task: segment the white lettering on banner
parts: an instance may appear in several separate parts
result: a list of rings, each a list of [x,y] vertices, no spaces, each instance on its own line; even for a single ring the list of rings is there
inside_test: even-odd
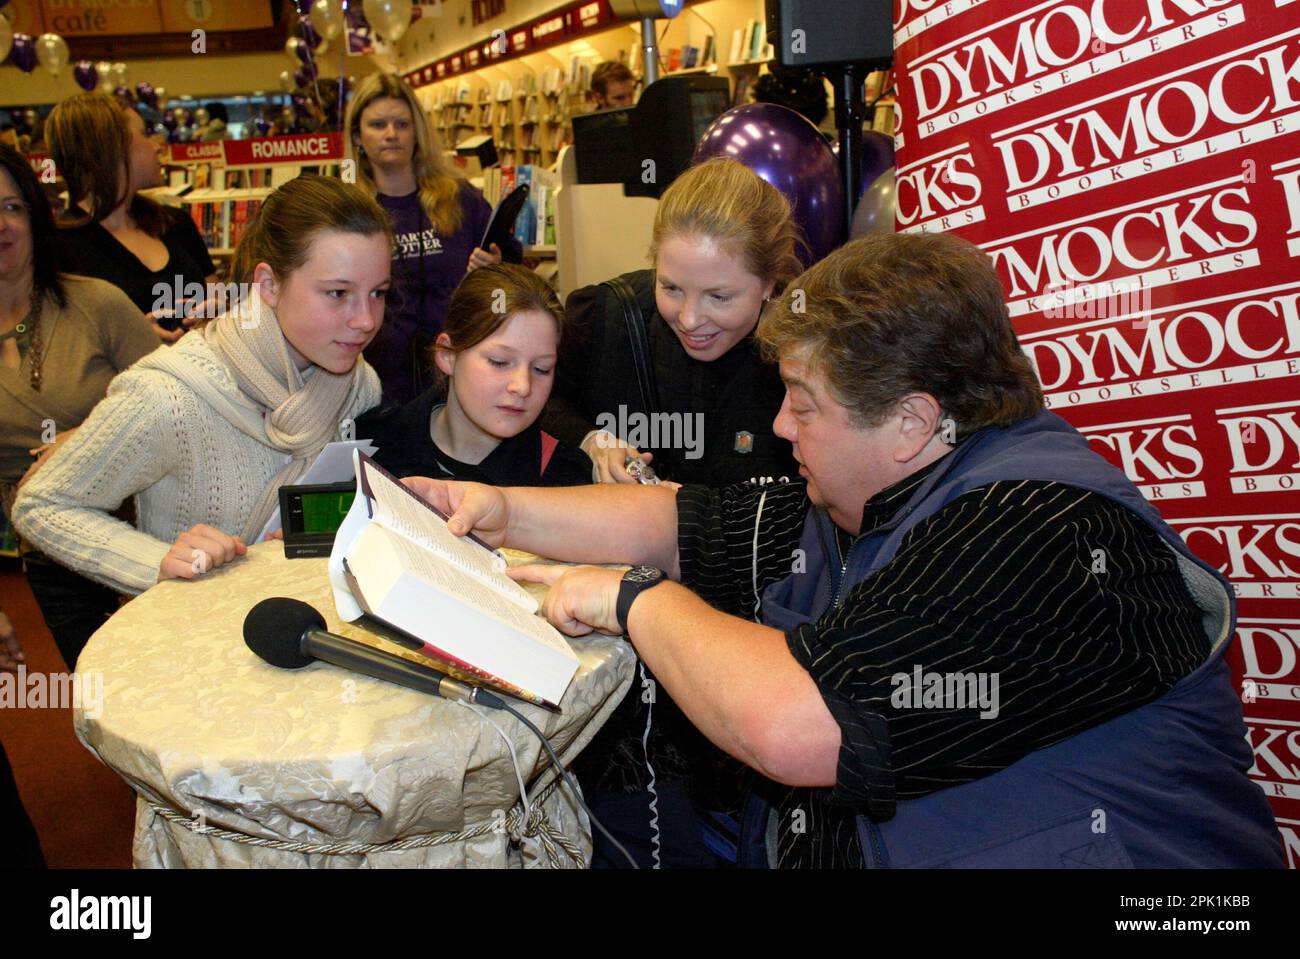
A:
[[[894,44],[895,50],[909,40],[935,25],[983,4],[987,0],[898,0],[898,16],[894,23]],[[922,13],[905,26],[901,26],[911,11]],[[942,5],[940,10],[931,10],[937,3]]]
[[[1291,42],[1248,59],[1237,57],[1206,78],[1163,81],[1206,69],[1203,63],[1031,122],[1032,130],[1022,126],[995,133],[992,139],[1001,156],[1011,193],[1007,201],[1011,210],[1027,208],[1099,187],[1135,179],[1193,161],[1234,151],[1300,130],[1300,41]],[[1235,102],[1230,104],[1223,85],[1230,72],[1245,69],[1247,78],[1227,81]],[[1014,193],[1047,180],[1052,182],[1024,192]]]
[[[1248,618],[1238,618],[1237,631],[1238,646],[1242,654],[1245,678],[1257,680],[1300,680],[1300,619]]]
[[[1300,869],[1300,821],[1289,820],[1278,816],[1276,820],[1278,825],[1286,855],[1288,869]],[[1278,7],[1293,1],[1291,0],[1276,0]]]
[[[1205,483],[1196,479],[1204,469],[1204,458],[1195,444],[1197,437],[1189,413],[1175,416],[1119,423],[1093,425],[1078,429],[1088,441],[1097,445],[1097,451],[1119,466],[1148,500],[1197,498],[1205,495]]]
[[[1293,257],[1300,256],[1300,158],[1275,164],[1270,167],[1276,181],[1282,184],[1286,206],[1289,214],[1287,249],[1289,255]]]
[[[931,232],[948,232],[985,221],[986,215],[983,205],[976,205],[951,214],[947,214],[906,227],[898,231],[904,233]]]
[[[1300,550],[1300,514],[1277,514],[1269,516],[1222,516],[1191,518],[1166,518],[1166,522],[1178,532],[1193,552],[1229,577],[1238,597],[1289,600],[1300,598]]]
[[[1062,89],[1078,82],[1170,50],[1242,23],[1244,15],[1241,4],[1200,17],[1208,10],[1234,0],[1181,1],[1177,6],[1199,19],[1166,30],[1172,20],[1144,16],[1128,32],[1118,33],[1106,23],[1105,0],[1093,0],[1090,13],[1075,5],[1043,5],[1027,12],[1027,18],[1020,22],[1010,53],[1004,52],[990,34],[1000,24],[986,29],[986,34],[958,49],[951,49],[968,37],[912,59],[907,69],[917,104],[918,132],[922,138]],[[1098,42],[1110,48],[1093,58],[1081,60]],[[1157,35],[1137,38],[1141,33],[1162,30]],[[1035,15],[1048,6],[1040,19]],[[1068,41],[1060,32],[1069,31]]]
[[[1284,402],[1215,410],[1220,426],[1224,429],[1231,458],[1230,474],[1266,474],[1262,475],[1229,475],[1232,492],[1241,493],[1292,491],[1300,488],[1300,426],[1295,420],[1300,408],[1300,401]]]
[[[255,140],[250,144],[253,158],[265,160],[287,158],[328,156],[330,152],[329,138],[322,136],[299,140],[280,138],[275,138],[264,140]]]
[[[919,165],[912,164],[896,173],[896,202],[898,223],[905,227],[910,226],[922,218],[929,220],[978,203],[981,196],[981,183],[975,172],[975,162],[972,152],[945,151],[945,155]],[[982,209],[979,218],[983,219]]]
[[[1111,296],[1119,292],[1098,284],[1093,290],[1088,286],[1117,267],[1144,272],[1120,277],[1107,277],[1112,282],[1124,282],[1128,287],[1165,285],[1248,265],[1245,253],[1173,268],[1169,265],[1205,254],[1216,254],[1249,246],[1258,234],[1255,217],[1247,208],[1251,197],[1238,178],[1233,177],[1093,214],[981,245],[1004,277],[1011,297],[1021,297],[1047,287],[1064,288],[1079,284],[1070,293],[1076,301],[1089,295]],[[1032,296],[1027,300],[1009,302],[1012,317],[1042,311]],[[1109,218],[1114,221],[1100,227],[1092,224]],[[1021,249],[1032,251],[1027,259]],[[1037,242],[1037,248],[1022,241]]]
[[[1020,335],[1019,339],[1044,388],[1047,406],[1056,408],[1300,375],[1300,284],[1294,283],[1189,302],[1136,328],[1125,317]]]
[[[1248,773],[1253,778],[1266,780],[1259,785],[1270,787],[1265,789],[1268,795],[1287,796],[1291,798],[1300,798],[1300,790],[1291,784],[1278,783],[1274,780],[1300,780],[1300,730],[1300,722],[1278,719],[1250,717],[1243,717],[1247,731],[1247,742],[1251,747],[1255,760]],[[1290,791],[1280,791],[1284,786]]]

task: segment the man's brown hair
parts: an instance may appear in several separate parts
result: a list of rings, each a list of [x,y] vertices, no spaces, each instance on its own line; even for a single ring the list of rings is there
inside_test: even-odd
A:
[[[824,377],[831,393],[863,428],[880,425],[902,398],[912,392],[930,393],[954,422],[958,439],[985,426],[1005,426],[1037,414],[1043,407],[1042,389],[1010,323],[1001,283],[988,258],[972,244],[949,234],[873,234],[850,241],[795,279],[767,308],[756,333],[769,359],[798,358]]]
[[[591,82],[592,90],[603,98],[607,92],[607,84],[612,83],[628,82],[635,79],[633,74],[624,63],[617,61],[606,61],[599,64],[593,71]]]

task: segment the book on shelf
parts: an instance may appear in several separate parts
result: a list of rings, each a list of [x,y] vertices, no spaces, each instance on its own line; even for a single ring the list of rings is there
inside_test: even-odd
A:
[[[681,48],[673,47],[668,52],[666,68],[668,72],[676,71],[682,67],[682,54],[683,52]]]
[[[701,65],[706,66],[713,64],[716,60],[716,38],[714,34],[710,34],[706,39],[702,54],[700,61]]]
[[[696,67],[699,63],[699,59],[700,49],[693,45],[686,45],[682,48],[681,55],[681,69],[691,69]]]
[[[765,47],[765,26],[757,21],[749,21],[753,26],[751,31],[750,40],[747,57],[750,60],[758,60],[762,58]]]
[[[537,614],[539,602],[505,574],[506,558],[477,539],[452,535],[442,515],[358,450],[353,453],[358,494],[336,535],[328,566],[336,608],[343,621],[353,622],[366,615],[420,644],[420,650],[435,660],[450,662],[479,681],[541,704],[559,704],[580,663],[564,637]]]
[[[738,27],[733,31],[732,40],[728,62],[732,64],[740,62],[742,58],[742,51],[744,46],[745,28]]]

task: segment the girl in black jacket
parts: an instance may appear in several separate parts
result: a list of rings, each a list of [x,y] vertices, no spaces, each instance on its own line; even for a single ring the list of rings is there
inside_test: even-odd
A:
[[[437,337],[434,360],[440,381],[405,406],[384,406],[357,419],[357,436],[373,440],[378,449],[373,459],[398,477],[415,475],[507,486],[578,485],[590,482],[591,462],[576,447],[564,445],[540,428],[536,421],[551,392],[564,317],[558,298],[545,281],[521,265],[487,265],[467,275],[451,296],[443,331]]]

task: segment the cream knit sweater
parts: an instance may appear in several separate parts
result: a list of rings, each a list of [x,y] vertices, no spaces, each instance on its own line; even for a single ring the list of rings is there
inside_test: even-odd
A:
[[[200,523],[239,536],[267,483],[285,466],[289,456],[242,433],[179,380],[160,370],[132,368],[118,375],[84,424],[22,489],[13,510],[14,525],[22,535],[55,560],[96,581],[123,592],[137,595],[158,582],[160,564],[179,534]],[[171,346],[199,363],[217,387],[236,405],[258,413],[256,404],[239,390],[232,376],[196,330]],[[361,388],[340,418],[340,425],[379,403],[381,392],[377,374],[364,364]],[[130,496],[135,497],[139,530],[108,515]]]

